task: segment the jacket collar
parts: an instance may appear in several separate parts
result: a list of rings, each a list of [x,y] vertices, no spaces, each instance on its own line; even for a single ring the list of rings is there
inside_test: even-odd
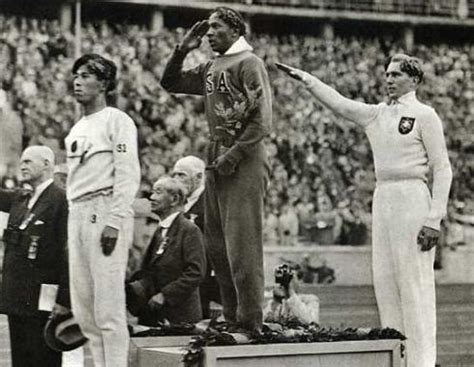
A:
[[[398,104],[396,103],[405,104],[409,104],[417,100],[415,91],[411,91],[401,96],[397,99],[391,100],[392,101],[388,104]]]
[[[187,213],[199,199],[205,188],[204,185],[201,185],[190,195],[184,207],[184,212]]]
[[[34,191],[33,194],[28,203],[28,208],[31,209],[45,190],[53,183],[53,179],[48,179],[42,183],[37,186]]]
[[[176,212],[171,214],[167,217],[164,219],[160,221],[160,227],[164,229],[169,229],[178,215],[180,214],[180,210]]]
[[[245,51],[253,51],[253,47],[249,44],[243,36],[240,36],[237,40],[237,41],[233,43],[229,49],[223,54],[226,55],[231,55],[239,53]]]

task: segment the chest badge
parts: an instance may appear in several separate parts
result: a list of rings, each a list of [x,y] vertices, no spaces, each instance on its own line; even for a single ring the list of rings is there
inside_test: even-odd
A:
[[[401,117],[401,118],[399,122],[398,131],[399,129],[400,134],[405,135],[411,132],[413,129],[415,121],[415,118],[407,117]]]

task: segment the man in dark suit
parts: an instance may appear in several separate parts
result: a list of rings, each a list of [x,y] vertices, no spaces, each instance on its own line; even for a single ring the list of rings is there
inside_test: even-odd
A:
[[[205,172],[205,162],[199,158],[194,156],[185,156],[177,161],[174,166],[172,172],[172,177],[181,181],[186,187],[188,191],[188,195],[184,207],[184,215],[198,226],[204,235],[204,192],[205,188],[204,184]],[[207,319],[212,317],[210,307],[210,301],[221,303],[219,289],[214,270],[212,266],[207,252],[206,251],[207,262],[206,275],[204,280],[199,289],[203,318]]]
[[[53,150],[43,146],[31,146],[22,153],[20,167],[22,184],[28,184],[33,188],[33,192],[0,190],[0,211],[9,213],[8,226],[4,233],[5,250],[3,268],[3,279],[0,290],[0,313],[8,314],[12,360],[13,367],[46,366],[50,367],[61,366],[61,353],[51,350],[46,344],[43,337],[43,330],[49,316],[51,308],[61,309],[69,306],[66,253],[68,208],[64,191],[53,184],[54,156]]]
[[[173,323],[195,323],[202,319],[202,314],[198,289],[204,277],[206,266],[205,252],[201,232],[197,226],[183,216],[182,212],[187,195],[186,187],[178,180],[168,177],[162,177],[154,184],[151,199],[152,211],[160,217],[160,221],[148,247],[140,270],[132,276],[130,282],[126,284],[127,296],[127,304],[131,313],[138,317],[139,324],[152,326],[165,319]]]

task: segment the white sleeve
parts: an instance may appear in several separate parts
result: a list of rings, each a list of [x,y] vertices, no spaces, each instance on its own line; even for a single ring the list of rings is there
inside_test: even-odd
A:
[[[379,112],[379,105],[369,104],[349,99],[343,96],[337,91],[317,78],[309,74],[306,74],[304,82],[307,88],[320,103],[337,114],[348,120],[352,121],[365,128],[376,118]]]
[[[118,229],[123,218],[132,212],[132,205],[139,187],[140,181],[140,168],[138,155],[137,136],[137,130],[132,119],[122,112],[114,117],[112,132],[114,168],[113,199],[109,214],[106,223],[109,226]]]
[[[422,119],[421,130],[422,138],[427,154],[430,166],[433,171],[433,178],[432,199],[429,213],[425,225],[432,228],[439,230],[441,219],[446,215],[447,209],[447,205],[452,178],[452,172],[445,141],[443,131],[442,123],[435,111],[431,109],[430,113]]]

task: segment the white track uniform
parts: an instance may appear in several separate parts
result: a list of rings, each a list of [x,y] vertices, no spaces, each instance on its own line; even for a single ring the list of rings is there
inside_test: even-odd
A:
[[[452,175],[443,133],[442,124],[434,109],[421,103],[416,99],[415,92],[410,92],[399,98],[397,102],[391,104],[381,103],[377,105],[370,105],[351,101],[352,115],[351,119],[364,127],[373,151],[377,184],[373,204],[373,265],[374,287],[382,326],[395,328],[407,336],[407,347],[408,367],[434,367],[436,358],[436,311],[433,263],[435,249],[423,253],[417,243],[417,236],[423,225],[436,229],[440,229],[440,222],[446,211]],[[433,172],[433,187],[431,196],[426,183],[430,167]]]
[[[129,116],[115,108],[107,107],[100,111],[82,118],[74,125],[66,139],[68,167],[67,195],[70,205],[68,230],[70,278],[70,285],[72,310],[85,336],[89,338],[91,351],[95,366],[114,367],[127,367],[129,337],[126,321],[125,293],[124,289],[128,252],[133,238],[133,218],[132,203],[139,187],[140,171],[137,148],[137,129]],[[110,256],[105,256],[102,252],[100,238],[105,225],[118,229],[119,233],[116,247]]]

